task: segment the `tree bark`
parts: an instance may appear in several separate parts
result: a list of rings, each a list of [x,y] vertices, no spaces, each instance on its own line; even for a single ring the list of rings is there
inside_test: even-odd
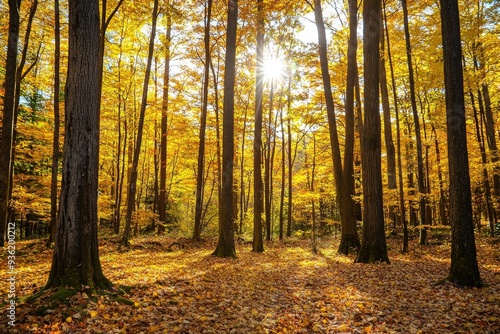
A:
[[[466,133],[465,110],[463,82],[462,55],[460,33],[460,24],[458,4],[458,0],[440,0],[441,10],[441,21],[443,48],[446,111],[448,142],[449,185],[450,197],[449,215],[452,228],[451,263],[450,272],[447,280],[462,286],[483,287],[477,262],[472,211],[470,181]]]
[[[219,237],[217,247],[213,254],[218,257],[236,257],[234,241],[234,198],[233,193],[234,133],[234,99],[235,77],[237,18],[238,20],[238,5],[237,0],[228,0],[228,14],[225,64],[224,85],[223,138],[222,175],[221,198],[219,217]]]
[[[379,64],[380,56],[379,52],[380,34],[381,0],[365,0],[363,4],[363,35],[364,67],[365,71],[364,82],[365,89],[363,131],[361,150],[362,160],[362,174],[364,205],[363,220],[363,235],[361,247],[355,261],[360,263],[389,262],[387,251],[383,210],[383,199],[381,169],[381,129],[379,107]]]
[[[99,90],[98,83],[99,27],[98,0],[74,0],[69,3],[69,43],[68,74],[66,86],[64,159],[57,232],[51,270],[46,288],[55,287],[65,288],[70,287],[78,289],[84,286],[100,289],[107,289],[111,287],[111,283],[102,272],[99,258],[97,233],[98,227],[97,201],[99,156]]]

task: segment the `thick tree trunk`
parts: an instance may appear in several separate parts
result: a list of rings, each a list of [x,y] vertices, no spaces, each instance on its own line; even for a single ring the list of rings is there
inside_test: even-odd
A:
[[[446,112],[448,140],[448,151],[450,190],[450,210],[449,215],[452,226],[451,264],[449,276],[445,279],[459,285],[466,286],[483,287],[477,262],[471,202],[471,195],[466,132],[464,93],[463,88],[463,77],[458,0],[440,0],[441,10],[441,20],[446,98]]]
[[[364,67],[365,71],[364,82],[365,89],[363,131],[361,150],[362,158],[362,174],[364,203],[363,222],[363,234],[362,243],[356,261],[362,263],[389,262],[387,251],[383,210],[383,199],[381,169],[381,126],[379,108],[379,64],[380,56],[379,52],[380,34],[381,4],[380,0],[365,0],[363,4],[363,35]]]
[[[233,194],[234,132],[234,103],[236,38],[237,29],[238,7],[237,0],[228,0],[228,14],[224,83],[224,101],[223,124],[223,142],[222,175],[221,198],[219,217],[219,237],[217,247],[213,254],[218,257],[236,257],[234,241],[234,198]]]
[[[69,4],[69,55],[65,110],[66,115],[62,186],[58,219],[57,234],[51,270],[46,288],[55,287],[65,288],[70,287],[78,289],[85,285],[99,289],[111,288],[111,283],[103,275],[99,258],[97,232],[98,228],[97,201],[99,147],[99,99],[98,74],[99,36],[98,0],[74,0]]]

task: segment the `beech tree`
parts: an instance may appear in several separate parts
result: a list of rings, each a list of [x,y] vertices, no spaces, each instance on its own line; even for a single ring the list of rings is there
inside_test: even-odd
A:
[[[465,110],[461,43],[459,9],[457,0],[440,0],[444,71],[447,131],[448,141],[449,190],[450,194],[449,205],[449,216],[452,227],[451,263],[450,272],[446,280],[463,286],[480,287],[484,286],[480,276],[477,260],[472,214],[470,180],[468,158]]]
[[[95,0],[74,0],[69,3],[69,50],[65,108],[65,134],[62,183],[55,246],[49,278],[45,288],[57,287],[63,289],[68,287],[78,289],[84,286],[100,289],[110,289],[112,284],[104,275],[100,264],[97,233],[98,225],[97,202],[97,193],[99,158],[99,88],[98,84],[99,72],[99,2]]]

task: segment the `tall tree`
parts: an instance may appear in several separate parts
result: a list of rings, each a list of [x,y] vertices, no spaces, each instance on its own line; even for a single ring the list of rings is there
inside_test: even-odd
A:
[[[10,181],[12,166],[12,155],[14,135],[14,124],[16,82],[19,30],[20,21],[19,12],[21,0],[8,0],[9,12],[9,28],[7,48],[7,53],[5,69],[5,91],[3,101],[2,135],[0,143],[0,178],[0,246],[4,247],[5,231],[7,224],[9,207]]]
[[[65,109],[65,134],[62,183],[56,238],[51,270],[46,287],[73,288],[78,289],[84,286],[100,289],[111,288],[111,283],[102,272],[99,257],[97,231],[98,227],[97,200],[99,157],[99,96],[98,77],[99,65],[98,61],[99,51],[99,2],[95,0],[74,0],[69,3],[69,49]]]
[[[400,118],[396,83],[392,58],[390,38],[387,23],[387,17],[385,1],[383,3],[383,15],[385,35],[387,43],[387,56],[389,61],[389,65],[391,77],[393,99],[396,122],[396,131],[397,153],[398,177],[398,182],[399,214],[399,218],[403,226],[403,241],[402,252],[404,253],[408,252],[408,245],[409,239],[406,215],[404,195],[402,158],[401,141]]]
[[[61,42],[60,33],[60,13],[59,0],[54,0],[54,7],[54,76],[53,95],[54,111],[54,123],[53,144],[51,174],[51,198],[50,221],[50,233],[47,242],[47,246],[51,245],[55,238],[55,234],[57,219],[57,198],[58,182],[59,158],[60,150],[59,146],[60,118],[60,46]]]
[[[166,8],[167,23],[166,32],[165,59],[163,83],[163,87],[162,108],[161,117],[160,162],[159,194],[158,201],[159,221],[158,232],[159,234],[163,233],[165,229],[164,224],[166,221],[166,201],[167,197],[166,184],[167,160],[167,141],[168,119],[170,72],[171,48],[172,18],[172,10],[171,5]]]
[[[415,92],[415,84],[412,59],[412,53],[409,29],[408,13],[406,0],[401,0],[403,9],[404,23],[404,27],[406,46],[407,61],[409,78],[411,107],[412,109],[415,132],[417,155],[418,190],[420,195],[419,204],[420,222],[421,226],[426,224],[426,204],[425,195],[426,191],[424,171],[422,144],[419,118],[416,101]],[[426,229],[422,227],[420,230],[420,244],[423,245],[427,243],[426,235]]]
[[[204,65],[203,94],[203,99],[201,115],[199,139],[198,160],[196,192],[195,216],[193,238],[195,240],[200,240],[201,235],[202,215],[204,187],[204,173],[205,151],[205,138],[207,118],[208,98],[208,93],[211,56],[210,55],[211,51],[210,44],[210,29],[212,6],[212,0],[208,0],[206,6],[205,20],[204,39],[205,56]]]
[[[448,146],[449,183],[449,215],[452,228],[451,263],[450,272],[446,280],[464,286],[482,287],[483,283],[481,280],[477,261],[471,201],[470,176],[469,172],[464,94],[459,9],[457,0],[440,0],[442,37],[443,45],[443,50],[446,111]]]
[[[220,257],[236,257],[236,252],[234,242],[234,204],[233,187],[234,131],[234,100],[236,60],[236,56],[238,8],[238,4],[237,0],[228,0],[228,14],[227,23],[226,46],[224,83],[223,112],[223,139],[222,174],[221,199],[219,217],[219,234],[218,243],[213,255]]]
[[[350,1],[349,9],[352,14],[350,17],[350,30],[351,32],[348,47],[348,53],[350,56],[348,62],[348,77],[346,97],[350,100],[346,102],[346,131],[345,140],[344,163],[342,163],[338,131],[328,65],[326,36],[325,27],[321,5],[321,0],[314,0],[313,6],[318,34],[319,51],[321,71],[325,96],[331,147],[333,160],[334,176],[337,200],[339,207],[341,222],[341,240],[338,251],[343,254],[347,254],[350,248],[358,249],[360,244],[356,228],[355,214],[353,197],[354,193],[354,172],[353,160],[354,138],[354,90],[357,72],[355,58],[357,46],[357,42],[355,34],[357,23],[357,5],[355,1]]]
[[[381,28],[381,46],[380,69],[380,84],[383,113],[384,135],[387,158],[387,183],[388,189],[393,190],[397,189],[396,174],[396,152],[392,133],[391,110],[389,100],[389,93],[387,85],[386,62],[385,52],[384,31],[384,25],[382,21]],[[389,217],[392,221],[394,225],[396,224],[395,205],[391,204],[389,208]]]
[[[365,0],[363,4],[363,24],[364,78],[364,113],[362,143],[361,147],[362,163],[362,175],[364,204],[363,219],[363,233],[361,247],[355,261],[360,263],[389,262],[386,243],[383,209],[383,201],[381,167],[381,129],[379,107],[379,64],[380,56],[379,52],[380,34],[381,0]]]
[[[152,29],[150,35],[148,54],[145,77],[144,79],[142,95],[137,132],[137,136],[133,154],[132,164],[130,174],[130,179],[127,196],[127,202],[126,223],[124,233],[123,232],[122,244],[129,247],[129,240],[131,232],[132,215],[135,208],[135,202],[138,171],[139,157],[141,149],[145,115],[147,104],[148,89],[152,63],[153,58],[154,44],[156,33],[156,27],[158,15],[158,6],[159,8],[158,0],[154,1],[152,16]]]

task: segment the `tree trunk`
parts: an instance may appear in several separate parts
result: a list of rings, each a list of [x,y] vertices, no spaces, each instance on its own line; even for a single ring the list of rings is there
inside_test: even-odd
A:
[[[403,226],[403,240],[402,253],[408,252],[408,248],[409,236],[406,215],[404,196],[402,157],[401,142],[401,134],[398,101],[395,78],[391,53],[389,32],[387,26],[387,17],[385,7],[385,0],[384,0],[383,5],[384,24],[386,33],[387,47],[388,57],[390,69],[394,107],[396,119],[396,134],[397,150],[398,178],[399,216]]]
[[[68,74],[66,86],[64,159],[63,160],[63,174],[56,241],[50,274],[46,287],[73,288],[80,289],[83,285],[98,289],[107,289],[111,287],[111,283],[102,272],[99,258],[97,233],[98,227],[97,201],[99,146],[99,97],[98,74],[99,36],[98,0],[74,0],[69,5],[69,43]]]
[[[381,46],[380,69],[380,84],[383,113],[384,135],[387,158],[387,184],[389,190],[397,190],[396,171],[396,154],[392,131],[391,110],[389,100],[389,95],[387,83],[385,49],[384,36],[384,26],[382,22],[381,27]],[[392,203],[389,206],[389,217],[395,229],[396,227],[396,212],[397,206]]]
[[[145,115],[147,104],[148,87],[151,69],[156,31],[156,25],[158,14],[158,0],[155,0],[152,15],[152,27],[149,44],[147,64],[143,87],[142,96],[137,132],[136,144],[134,148],[130,177],[130,182],[128,188],[127,201],[126,224],[122,240],[122,244],[128,247],[130,243],[129,242],[131,231],[132,215],[135,208],[135,202],[138,173],[139,155],[140,155],[143,132]]]
[[[0,246],[4,247],[5,234],[8,218],[9,205],[10,183],[12,164],[12,155],[14,135],[14,123],[16,80],[17,62],[20,18],[19,17],[19,12],[21,0],[8,0],[9,10],[9,27],[5,73],[5,88],[3,104],[2,137],[0,143],[0,155],[3,159],[0,159]]]
[[[59,157],[60,151],[59,145],[60,129],[60,52],[60,17],[59,0],[54,0],[54,44],[55,48],[54,55],[54,81],[53,85],[54,121],[53,146],[52,156],[51,177],[51,200],[49,237],[46,244],[48,247],[54,242],[57,223],[57,206],[58,184]]]
[[[458,4],[458,0],[440,0],[441,10],[441,22],[443,46],[444,73],[446,96],[446,115],[447,122],[450,202],[449,215],[452,228],[451,263],[450,272],[447,280],[462,286],[483,287],[477,262],[471,201],[471,195],[466,133],[465,110],[463,82],[462,55],[460,33],[460,24]]]
[[[342,168],[342,161],[335,114],[328,64],[325,28],[320,0],[314,0],[314,10],[318,35],[320,62],[324,89],[333,162],[334,173],[334,177],[341,220],[342,233],[338,253],[347,254],[350,248],[358,249],[360,244],[356,228],[354,205],[352,198],[354,194],[353,150],[354,146],[354,92],[357,70],[355,59],[357,47],[357,42],[354,31],[350,36],[350,40],[348,46],[348,78],[346,96],[346,115],[346,132],[344,162],[344,168]],[[357,25],[357,7],[351,0],[350,5],[350,29],[354,30]]]
[[[412,109],[416,140],[417,157],[418,189],[420,198],[419,201],[420,225],[426,225],[426,211],[425,194],[426,192],[423,159],[422,142],[421,138],[419,118],[417,109],[415,93],[415,86],[413,69],[411,44],[409,30],[407,5],[406,4],[406,0],[401,0],[403,9],[405,38],[406,44],[407,61],[409,74],[410,94],[411,105]],[[426,228],[420,227],[420,238],[419,242],[421,246],[427,244],[426,234]]]
[[[167,10],[166,45],[163,84],[163,95],[162,102],[161,127],[160,154],[160,180],[158,205],[159,219],[158,234],[162,234],[165,230],[166,212],[167,196],[166,185],[167,163],[167,146],[168,118],[169,96],[170,68],[170,64],[171,32],[172,28],[171,15],[171,9],[170,6]]]
[[[274,92],[274,79],[271,79],[271,85],[270,94],[269,101],[270,99],[269,113],[267,127],[267,131],[266,146],[264,162],[264,187],[265,209],[265,218],[266,240],[271,240],[271,231],[272,209],[271,211],[272,203],[272,160],[273,160],[272,156],[273,128],[273,118],[272,116]]]
[[[279,218],[279,240],[283,240],[284,226],[284,210],[285,188],[285,164],[286,166],[285,157],[285,136],[284,127],[283,112],[283,108],[281,108],[280,113],[280,117],[281,135],[282,133],[281,140],[281,190],[280,195]]]
[[[247,210],[245,203],[245,193],[246,195],[245,186],[244,176],[245,170],[245,156],[246,134],[246,128],[249,105],[247,104],[244,115],[243,126],[242,138],[241,149],[240,172],[240,199],[239,197],[240,205],[240,221],[238,234],[243,234],[243,221],[246,216]],[[250,96],[249,96],[247,101],[250,101]]]
[[[234,131],[234,101],[236,49],[236,41],[238,10],[237,0],[228,0],[228,14],[225,63],[224,86],[223,138],[222,176],[221,199],[219,217],[219,239],[216,249],[213,254],[218,257],[236,257],[234,241],[234,214],[233,195]]]
[[[441,157],[439,144],[435,128],[434,123],[431,122],[431,130],[433,134],[434,138],[434,142],[436,153],[436,160],[438,176],[439,188],[439,209],[440,225],[448,225],[448,219],[446,211],[447,203],[446,205],[446,200],[444,192],[444,185],[442,172],[441,165]]]
[[[362,174],[364,205],[363,220],[363,236],[360,250],[355,261],[360,263],[389,262],[387,251],[383,210],[383,199],[381,169],[381,129],[379,107],[379,64],[380,56],[379,52],[380,34],[381,4],[380,0],[365,0],[363,4],[363,35],[364,67],[365,71],[364,82],[365,89],[363,131],[361,150],[362,158]]]
[[[292,202],[293,194],[293,189],[292,185],[293,181],[293,172],[292,149],[292,145],[291,122],[290,112],[291,102],[291,82],[292,78],[290,75],[288,85],[287,102],[288,108],[287,106],[288,114],[287,126],[288,146],[287,144],[288,150],[288,202],[287,225],[286,236],[291,238],[292,228],[293,206]]]
[[[315,202],[314,195],[314,190],[315,192],[314,183],[315,179],[316,159],[316,138],[314,132],[313,134],[313,158],[311,172],[310,190],[313,196],[312,201],[311,199],[312,213],[312,241],[311,239],[313,253],[317,254],[318,250],[317,247],[316,216]]]
[[[491,155],[490,160],[492,164],[497,164],[499,161],[499,157],[497,144],[495,132],[496,127],[492,109],[491,105],[491,101],[489,92],[489,88],[487,84],[482,84],[482,90],[484,101],[484,106],[486,130],[487,139],[489,150]],[[493,169],[493,184],[494,196],[496,196],[498,201],[500,201],[500,169],[498,166]]]
[[[205,57],[203,87],[203,98],[200,125],[198,161],[196,191],[196,200],[194,225],[193,240],[200,240],[201,237],[202,213],[204,194],[204,173],[205,151],[205,140],[206,126],[208,102],[208,92],[210,68],[210,29],[212,5],[212,0],[207,0],[207,5],[205,21],[204,39]]]
[[[264,71],[263,66],[258,66],[264,63],[263,55],[264,33],[263,0],[257,0],[257,37],[256,64],[257,62],[256,71],[255,114],[255,130],[253,147],[254,153],[254,211],[253,234],[253,243],[252,252],[264,252],[262,229],[262,223],[263,201],[262,194],[263,190],[262,175],[262,135],[263,113],[263,89]]]

